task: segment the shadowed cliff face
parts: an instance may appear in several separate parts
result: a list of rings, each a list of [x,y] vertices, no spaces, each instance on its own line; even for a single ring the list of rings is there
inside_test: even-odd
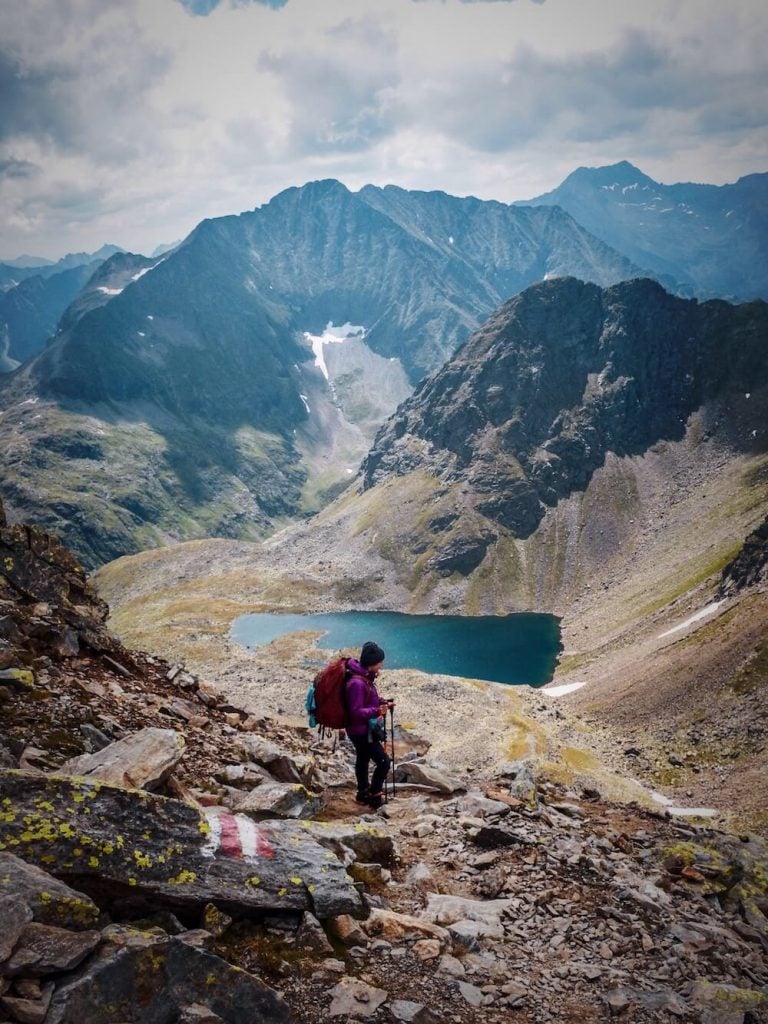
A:
[[[523,539],[535,531],[547,508],[572,492],[583,490],[609,451],[619,456],[642,454],[658,441],[682,439],[689,415],[706,405],[711,411],[710,424],[736,451],[766,450],[768,307],[762,302],[736,307],[717,301],[702,304],[674,297],[650,280],[634,280],[604,290],[569,278],[537,284],[504,306],[440,371],[427,380],[382,429],[362,467],[364,488],[420,468],[448,483],[460,482],[476,511]]]

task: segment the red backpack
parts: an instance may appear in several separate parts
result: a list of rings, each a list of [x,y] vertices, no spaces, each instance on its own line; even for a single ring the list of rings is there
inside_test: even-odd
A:
[[[348,658],[339,658],[328,665],[317,674],[307,694],[306,706],[311,726],[317,725],[332,729],[343,729],[347,723],[346,686],[348,675]]]

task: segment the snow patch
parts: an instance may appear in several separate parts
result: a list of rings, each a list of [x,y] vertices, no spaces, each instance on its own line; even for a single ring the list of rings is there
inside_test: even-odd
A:
[[[330,344],[341,344],[351,338],[364,339],[366,332],[366,327],[352,324],[348,322],[339,326],[335,326],[329,321],[322,335],[313,335],[308,332],[304,332],[304,336],[309,342],[315,357],[314,365],[319,368],[325,378],[329,381],[329,375],[324,356],[324,346]]]
[[[139,337],[146,337],[145,332],[139,331],[137,333]]]
[[[33,405],[37,404],[39,400],[39,396],[35,396],[27,399],[20,403],[20,405]]]
[[[552,697],[559,697],[575,691],[585,686],[586,682],[582,681],[550,687],[546,687],[539,690],[540,694]]]
[[[147,319],[151,321],[154,320],[154,316],[150,314],[148,314],[147,317]]]
[[[116,295],[120,294],[123,290],[123,288],[112,288],[105,286],[100,286],[96,289],[104,294],[111,295]]]
[[[141,269],[135,274],[131,277],[131,281],[136,281],[151,270],[154,269],[154,264],[153,266]]]
[[[310,406],[308,402],[307,396],[301,393],[299,397],[300,397],[305,407],[307,413],[310,414],[311,412]]]
[[[700,620],[707,617],[712,614],[720,608],[724,602],[720,601],[711,604],[702,609],[683,622],[659,635],[658,639],[664,638],[680,631]]]
[[[453,236],[449,236],[448,240],[450,245],[453,245],[454,243],[454,238]]]
[[[712,818],[717,816],[718,812],[716,809],[703,807],[686,807],[674,805],[673,800],[666,796],[655,791],[651,791],[650,794],[652,800],[666,809],[669,814],[682,817],[688,816],[693,817]]]
[[[690,817],[713,818],[717,816],[718,812],[716,809],[703,807],[690,807],[668,806],[667,810],[670,815],[681,817]]]

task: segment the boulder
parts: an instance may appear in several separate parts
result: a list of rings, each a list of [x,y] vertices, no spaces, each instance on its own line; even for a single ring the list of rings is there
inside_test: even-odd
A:
[[[334,950],[321,924],[314,915],[307,911],[303,915],[296,936],[297,947],[309,949],[327,956],[333,955]]]
[[[178,1019],[178,1024],[224,1024],[223,1020],[220,1016],[201,1004],[196,1003],[183,1009]]]
[[[20,896],[12,895],[0,896],[0,964],[8,959],[25,928],[32,920],[33,914],[26,902]]]
[[[38,922],[77,930],[94,927],[99,915],[99,909],[89,897],[65,884],[38,867],[6,852],[0,852],[0,895],[12,894],[25,902],[31,911],[32,919]]]
[[[281,782],[299,784],[310,786],[314,775],[314,761],[304,756],[293,757],[288,755],[281,749],[269,741],[259,736],[247,734],[240,738],[239,746],[249,760],[266,769],[273,778]]]
[[[527,832],[520,828],[514,828],[504,824],[489,823],[482,825],[472,836],[472,841],[478,846],[484,849],[496,850],[502,848],[520,845],[524,846],[533,845],[535,841]]]
[[[201,811],[186,803],[89,779],[34,775],[20,771],[0,770],[0,803],[8,801],[0,849],[21,852],[33,863],[54,864],[58,877],[77,877],[79,885],[103,889],[105,883],[117,883],[134,896],[149,898],[157,908],[203,907],[208,903],[243,909],[311,910],[321,918],[359,910],[361,903],[357,890],[336,856],[319,844],[305,823],[276,822],[268,827],[257,824],[247,817],[220,812],[216,807]]]
[[[253,763],[245,763],[241,764],[227,764],[214,775],[217,781],[236,788],[244,789],[249,791],[264,782],[271,782],[275,781],[269,773],[262,767]]]
[[[507,899],[483,900],[479,901],[457,896],[434,894],[428,894],[427,908],[421,913],[424,918],[443,926],[453,925],[458,922],[469,921],[478,923],[477,936],[482,937],[503,938],[502,917],[510,912],[515,900]]]
[[[437,1023],[437,1019],[423,1004],[408,1000],[393,1000],[387,1005],[390,1011],[395,1020],[404,1024],[432,1024],[433,1021]]]
[[[246,815],[256,821],[275,818],[288,819],[306,819],[314,817],[322,806],[322,799],[299,784],[272,782],[265,782],[247,793],[232,790],[227,801],[233,810]]]
[[[411,760],[397,765],[395,771],[395,778],[397,782],[408,782],[428,787],[444,794],[451,794],[466,791],[466,785],[460,778],[453,776],[442,770],[418,760]]]
[[[167,779],[183,755],[186,744],[183,736],[173,730],[154,728],[145,728],[98,751],[69,760],[59,770],[61,774],[96,778],[116,785],[149,790],[155,789]]]
[[[52,974],[72,970],[82,962],[88,954],[92,952],[100,942],[101,934],[97,930],[76,932],[53,926],[40,924],[32,922],[27,925],[19,937],[12,955],[3,966],[3,973],[10,976],[20,973],[39,975]]]
[[[342,859],[353,860],[368,864],[375,863],[388,867],[394,862],[396,855],[395,845],[391,836],[377,826],[361,822],[324,822],[302,821],[297,825],[316,842]],[[279,834],[283,829],[292,827],[286,823],[274,822],[269,825],[275,834]]]
[[[12,1019],[22,1024],[42,1024],[45,1020],[54,990],[54,984],[50,982],[41,988],[39,994],[26,996],[6,996],[0,1000],[0,1006],[9,1013]]]
[[[329,925],[331,933],[346,947],[359,946],[367,946],[368,939],[359,922],[349,915],[339,915],[330,920]]]
[[[511,807],[503,801],[488,799],[483,793],[472,791],[457,800],[457,808],[461,814],[484,817],[489,816],[503,816],[510,813]]]
[[[466,1003],[475,1008],[480,1007],[483,1003],[484,998],[483,993],[479,988],[466,982],[458,981],[456,983],[458,990]]]
[[[603,999],[609,1007],[618,1012],[631,1006],[639,1006],[650,1011],[664,1012],[681,1018],[689,1016],[691,1012],[690,1008],[678,994],[670,990],[646,991],[624,986],[609,989],[604,995]]]
[[[538,800],[534,767],[528,759],[506,764],[504,775],[509,781],[509,795],[531,807],[536,807]]]
[[[226,1024],[290,1024],[291,1016],[282,998],[264,983],[246,972],[233,967],[218,957],[173,937],[152,935],[131,930],[112,929],[109,939],[76,975],[57,988],[45,1024],[114,1024],[118,1021],[141,1020],[141,1024],[166,1024],[177,1021],[186,1008],[197,1007],[198,1020],[207,1021],[198,1014],[204,1007]]]
[[[689,995],[689,1003],[701,1012],[700,1024],[742,1024],[748,1012],[754,1020],[760,1019],[754,1011],[763,1011],[768,1005],[768,996],[764,991],[740,988],[733,985],[721,983],[712,983],[703,979],[697,979],[692,985]]]
[[[395,745],[396,756],[398,761],[407,754],[415,754],[418,756],[423,756],[428,752],[431,746],[430,742],[417,734],[398,723],[394,728],[393,734]]]
[[[421,918],[376,908],[361,925],[366,934],[373,938],[379,938],[392,942],[396,942],[406,938],[429,938],[438,940],[444,949],[451,946],[450,937],[446,929]]]
[[[331,991],[332,1001],[329,1013],[331,1017],[341,1017],[355,1019],[361,1019],[373,1016],[388,997],[388,993],[384,990],[373,987],[355,978],[345,977]]]

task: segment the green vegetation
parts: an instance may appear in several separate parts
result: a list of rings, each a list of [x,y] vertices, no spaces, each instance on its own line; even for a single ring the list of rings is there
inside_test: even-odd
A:
[[[744,665],[732,676],[727,685],[732,692],[740,696],[751,693],[761,687],[765,686],[768,681],[768,641],[763,641],[751,654]]]
[[[684,568],[664,584],[671,588],[661,593],[653,600],[640,609],[637,614],[639,618],[645,618],[660,610],[714,576],[719,574],[741,549],[742,542],[738,542],[715,554],[710,552],[703,554],[700,558],[686,564]]]

